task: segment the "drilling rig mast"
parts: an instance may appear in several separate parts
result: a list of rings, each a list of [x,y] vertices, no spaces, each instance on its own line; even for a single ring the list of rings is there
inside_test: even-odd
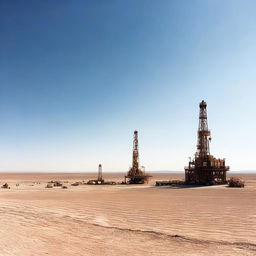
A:
[[[188,184],[212,185],[217,184],[226,184],[226,173],[229,169],[229,167],[225,165],[225,159],[217,159],[210,155],[210,148],[209,143],[211,140],[211,134],[208,129],[207,116],[207,105],[205,101],[202,101],[199,105],[200,109],[199,118],[198,139],[197,146],[197,151],[193,160],[189,162],[189,166],[185,168],[185,182]]]
[[[208,129],[207,115],[207,111],[206,109],[207,105],[205,101],[202,101],[199,106],[200,106],[199,123],[198,134],[197,155],[200,157],[204,157],[208,155],[210,155],[210,150],[209,143],[211,140],[210,136],[211,134],[209,130]]]
[[[138,140],[138,131],[134,131],[133,148],[132,162],[132,166],[128,172],[127,176],[125,176],[125,183],[127,183],[126,180],[127,178],[129,184],[143,184],[146,182],[148,182],[149,177],[152,177],[145,173],[144,167],[142,168],[139,167],[139,159]]]

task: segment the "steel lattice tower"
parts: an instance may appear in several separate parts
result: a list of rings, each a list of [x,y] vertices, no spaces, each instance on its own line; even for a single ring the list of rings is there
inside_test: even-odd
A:
[[[138,131],[135,130],[134,132],[133,145],[133,153],[132,164],[132,168],[136,174],[137,171],[138,173],[139,167],[139,157],[138,142]]]
[[[209,143],[211,139],[210,136],[211,134],[209,130],[208,131],[207,112],[207,105],[205,101],[202,101],[199,106],[200,107],[199,120],[198,137],[197,152],[197,156],[199,157],[203,157],[207,155],[210,155],[210,150]]]

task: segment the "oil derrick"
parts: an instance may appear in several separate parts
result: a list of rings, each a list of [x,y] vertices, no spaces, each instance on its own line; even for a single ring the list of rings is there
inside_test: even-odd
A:
[[[102,175],[102,166],[103,165],[99,164],[98,169],[98,182],[99,182],[103,183],[104,181]]]
[[[225,159],[217,159],[210,155],[210,146],[209,144],[211,140],[211,134],[208,128],[207,117],[207,105],[205,101],[202,101],[199,105],[200,109],[199,118],[198,139],[197,144],[197,151],[194,159],[189,161],[189,166],[185,168],[185,182],[188,184],[211,185],[218,184],[223,184],[227,183],[226,178],[226,173],[229,169],[229,167],[225,165]]]
[[[144,167],[139,168],[139,159],[138,140],[138,131],[134,131],[133,147],[132,166],[128,172],[127,176],[125,176],[125,184],[127,179],[129,184],[144,184],[146,181],[147,183],[150,176],[149,175],[145,173]]]
[[[102,174],[102,166],[103,165],[99,164],[98,169],[98,177],[96,181],[96,179],[94,180],[90,180],[86,183],[89,185],[101,185],[105,184]]]

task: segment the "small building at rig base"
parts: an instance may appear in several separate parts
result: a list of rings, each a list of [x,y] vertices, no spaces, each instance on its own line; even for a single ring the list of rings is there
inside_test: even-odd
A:
[[[189,161],[189,166],[185,168],[185,183],[188,184],[209,185],[226,184],[227,182],[226,177],[226,173],[229,169],[229,167],[225,165],[225,159],[217,159],[215,158],[211,155],[207,155],[207,156],[203,158],[199,158],[195,157],[195,159],[191,161]]]

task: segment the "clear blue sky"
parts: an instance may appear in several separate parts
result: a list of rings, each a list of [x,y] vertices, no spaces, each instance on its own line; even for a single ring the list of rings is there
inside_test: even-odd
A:
[[[134,130],[138,128],[141,165],[146,166],[147,171],[166,170],[182,170],[196,150],[196,140],[198,121],[198,104],[203,98],[208,104],[209,127],[212,132],[211,152],[217,157],[225,157],[232,170],[256,170],[256,100],[256,1],[252,0],[163,0],[159,1],[143,0],[76,1],[66,0],[30,0],[18,1],[0,0],[0,171],[96,171],[98,163],[102,163],[104,171],[127,171],[131,163],[132,138]]]

